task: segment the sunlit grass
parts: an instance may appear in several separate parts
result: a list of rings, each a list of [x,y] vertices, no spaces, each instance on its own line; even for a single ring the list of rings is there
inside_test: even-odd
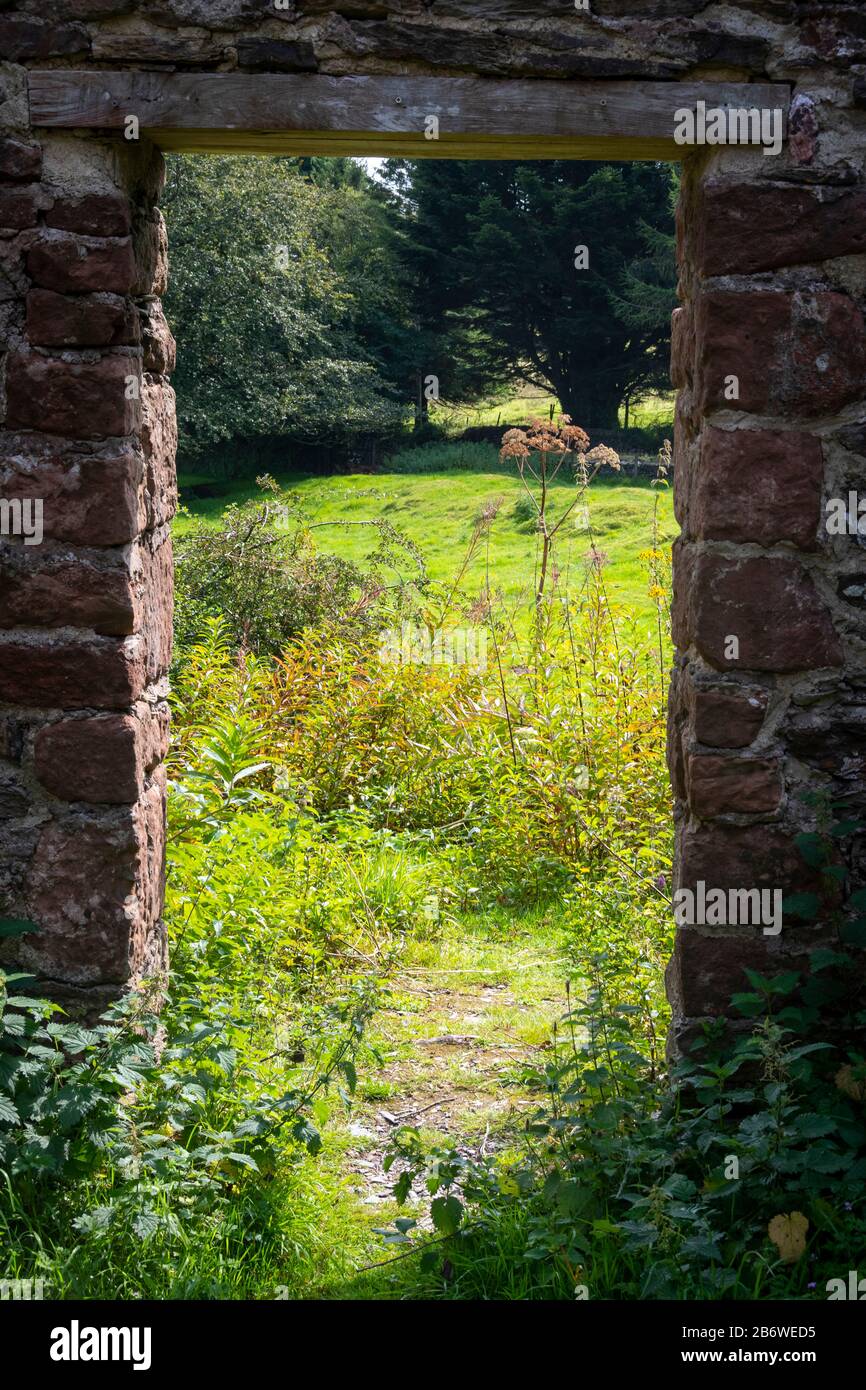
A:
[[[526,393],[514,395],[504,400],[486,402],[475,406],[453,405],[446,402],[430,402],[429,416],[432,422],[442,427],[450,434],[457,434],[467,428],[522,425],[534,416],[546,419],[561,413],[561,406],[556,396],[529,388]],[[628,424],[633,429],[672,424],[673,420],[675,392],[651,394],[629,405]],[[619,425],[624,428],[626,422],[625,407],[621,406],[619,412]]]
[[[488,581],[509,608],[524,604],[533,589],[539,544],[532,522],[522,521],[514,508],[525,492],[519,478],[508,473],[448,470],[436,473],[279,477],[280,486],[299,495],[316,527],[315,538],[321,548],[359,562],[377,546],[376,536],[364,527],[342,526],[341,522],[386,518],[422,548],[431,579],[445,583],[453,576],[468,545],[478,513],[489,502],[501,501],[488,546],[478,554],[465,576],[464,589],[471,597],[481,592]],[[594,544],[606,557],[604,574],[609,600],[635,616],[645,638],[655,618],[655,608],[648,594],[649,579],[640,555],[652,545],[654,508],[657,501],[661,542],[669,545],[677,534],[670,487],[655,489],[648,479],[620,476],[596,479],[586,497],[589,529],[580,504],[561,531],[556,561],[574,594],[585,581],[587,554]],[[232,485],[223,497],[189,500],[189,513],[217,526],[226,504],[258,495],[256,485],[248,481]],[[553,515],[562,514],[574,497],[574,484],[565,480],[554,487]],[[179,536],[190,526],[183,514],[174,523]]]

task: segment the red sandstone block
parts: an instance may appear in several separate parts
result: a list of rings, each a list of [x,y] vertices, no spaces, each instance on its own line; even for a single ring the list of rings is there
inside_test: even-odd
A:
[[[138,630],[142,633],[146,644],[146,676],[149,684],[164,678],[170,666],[173,640],[173,597],[174,575],[171,542],[167,538],[157,549],[151,549],[150,538],[146,538],[138,549],[137,559],[136,586],[137,593],[136,620]]]
[[[137,888],[137,913],[132,934],[130,963],[133,977],[165,972],[167,965],[165,935],[160,922],[165,896],[166,796],[166,776],[163,767],[154,771],[152,782],[132,812],[139,846]]]
[[[756,183],[736,184],[712,180],[703,185],[697,253],[698,269],[706,276],[767,271],[782,267],[866,252],[866,193],[856,189],[816,188]]]
[[[69,362],[33,354],[17,353],[10,355],[7,371],[7,425],[11,428],[26,428],[78,438],[96,438],[102,436],[125,436],[139,429],[141,415],[141,399],[127,399],[128,377],[140,377],[140,360],[130,355],[120,354],[104,357],[94,362]]]
[[[695,739],[705,746],[725,748],[742,748],[752,743],[762,727],[768,702],[768,692],[758,687],[743,687],[741,691],[712,689],[697,687],[693,693],[694,722],[693,729]]]
[[[791,306],[789,294],[764,291],[740,292],[717,291],[700,295],[695,306],[697,352],[695,389],[699,408],[704,411],[724,408],[759,412],[767,408],[770,397],[769,373],[784,350],[784,340],[790,326]],[[731,378],[736,378],[738,396],[725,398],[725,390],[732,391]]]
[[[50,793],[65,800],[119,804],[130,803],[138,799],[143,785],[136,741],[136,720],[130,715],[108,715],[94,718],[68,719],[45,726],[37,734],[34,747],[34,763],[37,778]]]
[[[38,435],[0,435],[0,495],[8,499],[41,498],[43,502],[43,528],[45,538],[89,546],[112,546],[126,544],[135,537],[146,521],[144,484],[145,470],[142,452],[131,445],[105,445],[98,452],[74,443]]]
[[[109,981],[124,983],[137,976],[150,951],[150,939],[157,926],[163,891],[164,827],[160,786],[149,788],[136,805],[107,811],[71,815],[51,822],[41,833],[31,866],[28,914],[40,928],[21,949],[22,964],[54,980],[86,985]]]
[[[0,552],[0,628],[29,627],[83,627],[108,636],[126,636],[136,630],[132,582],[126,568],[116,565],[97,565],[86,556],[75,556],[66,551],[43,551],[41,547],[14,546]]]
[[[769,977],[791,970],[805,971],[808,967],[808,951],[802,942],[787,942],[784,927],[780,936],[764,936],[760,927],[747,928],[734,934],[713,935],[688,927],[677,930],[673,955],[666,972],[666,985],[672,1008],[679,1017],[694,1018],[729,1014],[732,995],[750,990],[746,969],[752,970]]]
[[[688,531],[693,538],[756,543],[767,547],[783,541],[804,549],[815,549],[820,522],[823,475],[823,456],[821,442],[817,437],[793,431],[741,430],[726,431],[706,426],[701,437],[700,461],[691,480]]]
[[[666,759],[672,791],[675,799],[679,801],[685,800],[687,793],[685,769],[684,738],[684,724],[682,716],[678,709],[675,693],[675,686],[673,681],[669,693],[666,744]]]
[[[27,708],[66,709],[86,708],[103,709],[125,709],[140,697],[145,687],[145,648],[141,638],[121,639],[83,635],[74,638],[12,633],[0,633],[0,702]]]
[[[140,702],[132,715],[110,715],[80,719],[66,719],[44,726],[37,734],[34,747],[36,774],[43,786],[54,795],[65,800],[112,804],[137,802],[143,789],[145,776],[165,755],[168,745],[168,711],[164,705],[153,711],[150,706]]]
[[[159,300],[153,300],[139,307],[139,319],[144,358],[143,365],[145,371],[155,375],[169,374],[174,370],[176,359],[176,344],[166,320]]]
[[[688,757],[687,772],[688,798],[691,811],[701,820],[709,820],[723,814],[766,814],[778,810],[781,801],[783,786],[778,759],[732,757],[716,754],[693,754]]]
[[[131,230],[131,216],[129,200],[118,193],[99,194],[91,193],[73,197],[58,197],[44,219],[47,226],[86,235],[101,237],[126,237]]]
[[[145,383],[142,390],[142,409],[141,436],[145,457],[149,464],[153,462],[174,461],[177,445],[177,429],[175,405],[175,394],[172,388],[164,383]]]
[[[68,297],[46,289],[32,289],[27,296],[26,329],[30,344],[47,347],[97,347],[133,344],[138,341],[138,324],[134,307],[128,300],[112,295],[99,295]]]
[[[0,227],[5,229],[20,230],[34,227],[38,221],[39,203],[38,190],[24,187],[0,187]]]
[[[695,389],[698,407],[704,413],[720,409],[800,415],[809,418],[832,413],[861,398],[866,367],[866,330],[860,309],[848,296],[832,292],[796,293],[762,291],[712,291],[699,295],[695,313],[697,347]],[[731,396],[730,378],[736,378],[739,395]]]
[[[707,662],[717,669],[792,672],[842,665],[842,648],[830,615],[807,572],[793,559],[727,556],[713,552],[698,554],[678,540],[674,547],[674,639],[678,647],[686,648],[693,643]]]
[[[695,346],[695,337],[692,311],[689,306],[675,308],[672,315],[671,336],[671,357],[670,376],[672,385],[679,390],[691,384]]]
[[[177,509],[178,495],[176,471],[173,453],[154,456],[147,461],[146,505],[148,527],[155,528],[163,525],[173,517]]]
[[[78,292],[101,291],[124,295],[130,292],[135,281],[136,271],[131,239],[104,241],[57,232],[47,236],[30,247],[26,256],[27,271],[37,286],[61,292]]]
[[[0,141],[0,177],[8,179],[27,180],[38,179],[41,171],[42,155],[40,146],[22,141],[14,137],[2,137]]]
[[[135,708],[135,715],[138,722],[139,742],[144,772],[150,774],[163,763],[169,751],[171,727],[169,706],[164,700],[154,705],[141,701]]]
[[[687,392],[680,391],[676,400],[674,426],[673,461],[673,500],[675,517],[681,527],[685,527],[691,483],[695,437],[694,429],[688,409]]]
[[[817,891],[821,889],[820,875],[806,864],[795,843],[795,832],[773,824],[740,826],[727,822],[698,824],[681,821],[677,834],[677,886],[692,888],[701,880],[709,887],[728,889],[744,888],[783,889],[785,893]]]
[[[159,209],[154,208],[149,217],[137,225],[134,237],[136,272],[133,292],[138,296],[153,295],[159,297],[165,293],[168,282],[168,251],[167,234],[164,219]]]

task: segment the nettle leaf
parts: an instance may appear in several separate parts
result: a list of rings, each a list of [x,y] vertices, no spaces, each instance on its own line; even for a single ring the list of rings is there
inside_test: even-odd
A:
[[[765,1002],[762,996],[752,993],[737,993],[732,996],[732,1005],[741,1013],[748,1017],[752,1017],[761,1013],[765,1007]]]
[[[131,1223],[133,1231],[137,1237],[143,1241],[151,1239],[160,1229],[160,1219],[156,1212],[151,1209],[146,1209],[136,1214]]]
[[[0,1086],[11,1090],[10,1083],[14,1077],[25,1068],[25,1063],[23,1058],[19,1056],[11,1056],[7,1054],[0,1054]]]
[[[235,1163],[249,1168],[254,1171],[259,1172],[259,1165],[251,1155],[240,1152],[230,1152],[225,1155],[226,1161]]]
[[[809,1170],[821,1173],[833,1173],[849,1167],[849,1157],[825,1146],[810,1150],[808,1155],[807,1164]]]
[[[458,1229],[463,1216],[463,1203],[453,1194],[448,1196],[435,1198],[431,1203],[431,1217],[435,1229],[444,1235],[454,1235]]]
[[[816,918],[820,909],[820,898],[815,893],[798,893],[783,898],[783,914],[796,917],[807,921]]]
[[[801,1115],[793,1122],[792,1129],[797,1136],[805,1139],[820,1138],[836,1132],[838,1125],[832,1118],[816,1115]]]
[[[849,958],[842,953],[826,948],[822,948],[810,953],[810,968],[813,974],[834,965],[844,965]]]
[[[7,918],[0,918],[0,938],[6,937],[10,938],[38,932],[40,928],[30,920]]]
[[[0,1123],[18,1124],[20,1119],[19,1112],[9,1097],[0,1093]]]
[[[827,847],[822,838],[819,834],[813,832],[801,834],[795,837],[795,842],[802,859],[811,867],[821,867],[827,860]]]
[[[412,1185],[412,1174],[407,1170],[403,1170],[394,1185],[393,1192],[395,1199],[399,1205],[403,1205],[411,1193]]]
[[[303,1144],[310,1154],[315,1155],[320,1151],[322,1145],[321,1136],[309,1120],[301,1117],[292,1127],[292,1134],[296,1141]]]
[[[107,1231],[117,1215],[115,1209],[110,1206],[93,1207],[93,1209],[76,1217],[73,1222],[75,1229],[84,1234],[97,1234]]]

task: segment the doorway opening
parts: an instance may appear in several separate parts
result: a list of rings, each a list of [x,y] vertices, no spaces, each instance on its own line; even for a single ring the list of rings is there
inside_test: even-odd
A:
[[[660,1077],[667,1018],[663,975],[671,949],[672,817],[663,738],[671,663],[670,574],[673,396],[668,379],[670,316],[676,300],[672,165],[378,160],[170,156],[163,200],[173,269],[164,309],[175,339],[181,512],[174,526],[176,565],[168,905],[172,971],[193,996],[204,973],[221,1008],[249,1016],[249,1046],[287,1066],[312,1147],[323,1141],[347,1190],[348,1241],[355,1249],[388,1220],[415,1221],[421,1237],[457,1212],[457,1187],[422,1202],[430,1166],[461,1162],[496,1171],[510,1148],[519,1169],[522,1128],[544,1094],[550,1070],[597,1061],[599,1023],[644,1053],[654,1081]],[[546,1267],[536,1289],[565,1290],[571,1278],[563,1265]]]

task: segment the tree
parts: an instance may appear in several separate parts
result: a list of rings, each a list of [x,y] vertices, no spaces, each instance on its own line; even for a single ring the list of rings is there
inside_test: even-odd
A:
[[[403,412],[383,358],[372,356],[364,343],[358,303],[364,292],[359,277],[351,284],[335,253],[329,253],[325,231],[336,199],[361,200],[352,175],[342,180],[306,176],[295,160],[198,156],[170,159],[165,204],[172,258],[172,276],[165,307],[180,347],[175,378],[181,441],[188,452],[201,452],[222,440],[291,434],[298,438],[338,440],[359,431],[392,428]]]
[[[619,405],[628,397],[666,384],[670,313],[675,304],[670,201],[671,173],[667,166],[649,163],[609,164],[557,160],[532,163],[389,160],[390,179],[406,203],[409,263],[413,279],[416,315],[434,343],[433,356],[457,390],[472,391],[482,381],[521,377],[557,395],[566,414],[592,430],[616,428]]]

